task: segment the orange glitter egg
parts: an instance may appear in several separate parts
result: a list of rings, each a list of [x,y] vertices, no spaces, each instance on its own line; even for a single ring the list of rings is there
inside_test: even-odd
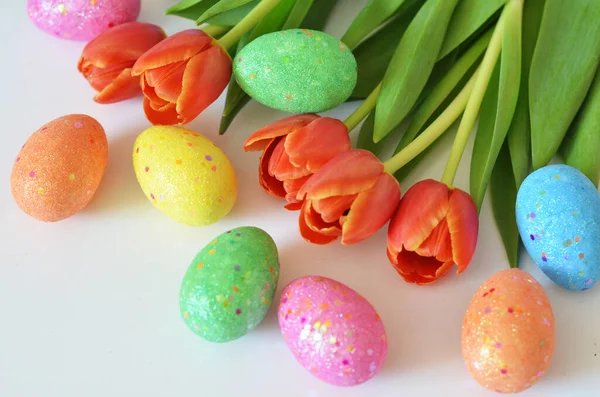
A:
[[[96,120],[86,115],[75,114],[61,117],[51,121],[34,133],[25,143],[15,160],[11,175],[11,191],[16,202],[22,210],[36,219],[48,222],[58,221],[73,215],[85,207],[91,200],[101,181],[107,161],[108,149],[106,136],[103,128]]]
[[[538,381],[548,369],[553,355],[555,340],[555,320],[550,302],[542,286],[528,273],[518,269],[506,269],[495,274],[483,283],[472,299],[464,317],[462,329],[462,347],[463,357],[473,378],[487,388],[504,393],[515,393],[526,389]]]

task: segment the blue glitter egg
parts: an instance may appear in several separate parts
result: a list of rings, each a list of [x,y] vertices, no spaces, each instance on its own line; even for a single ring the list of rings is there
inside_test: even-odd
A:
[[[600,277],[600,197],[597,189],[585,175],[573,167],[562,165],[549,165],[534,172],[526,178],[519,188],[516,204],[516,216],[520,235],[529,254],[544,273],[557,284],[569,290],[585,290],[591,288]]]

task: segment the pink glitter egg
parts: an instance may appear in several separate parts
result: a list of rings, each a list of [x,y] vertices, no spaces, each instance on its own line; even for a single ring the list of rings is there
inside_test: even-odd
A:
[[[382,366],[387,353],[387,341],[384,326],[374,307],[364,298],[347,286],[334,280],[318,276],[306,276],[293,281],[284,288],[278,310],[279,325],[285,341],[299,363],[312,374],[328,383],[339,386],[353,386],[365,382],[374,376]]]
[[[27,11],[30,18],[40,29],[52,35],[73,40],[88,41],[94,38],[101,33],[111,27],[127,22],[135,21],[139,15],[141,6],[140,0],[28,0]]]

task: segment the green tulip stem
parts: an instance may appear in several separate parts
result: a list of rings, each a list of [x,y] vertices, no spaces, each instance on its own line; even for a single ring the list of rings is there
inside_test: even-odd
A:
[[[222,35],[228,31],[231,27],[222,25],[214,25],[210,24],[203,27],[201,30],[212,37],[216,37]]]
[[[474,86],[477,74],[477,70],[460,92],[442,113],[421,134],[402,150],[384,163],[385,172],[393,174],[425,150],[439,138],[460,116],[464,111]]]
[[[236,25],[226,34],[217,41],[225,50],[227,50],[237,43],[241,37],[249,31],[263,19],[281,0],[263,0],[255,7]]]
[[[367,117],[376,106],[377,100],[381,87],[381,82],[377,86],[361,104],[343,123],[347,126],[348,132],[351,132],[363,119]]]
[[[503,11],[501,16],[498,21],[483,59],[479,67],[476,80],[471,94],[466,104],[464,114],[460,123],[458,129],[441,181],[447,185],[452,186],[463,154],[470,135],[474,127],[482,102],[485,93],[497,61],[501,52],[505,21],[508,10],[515,4],[514,0],[510,0]]]

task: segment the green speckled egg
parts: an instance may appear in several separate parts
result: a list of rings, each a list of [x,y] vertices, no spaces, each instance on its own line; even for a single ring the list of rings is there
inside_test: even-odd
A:
[[[180,290],[180,312],[185,323],[194,333],[209,341],[216,342],[227,342],[241,337],[254,328],[263,320],[272,302],[277,285],[279,274],[279,264],[277,248],[272,238],[263,230],[253,227],[240,227],[219,235],[199,252],[190,265],[184,277]]]
[[[339,40],[323,32],[303,29],[292,29],[264,35],[256,39],[243,48],[234,61],[233,72],[240,87],[254,99],[270,107],[283,111],[297,113],[314,113],[329,110],[346,101],[355,87],[357,79],[357,63],[351,51]]]

